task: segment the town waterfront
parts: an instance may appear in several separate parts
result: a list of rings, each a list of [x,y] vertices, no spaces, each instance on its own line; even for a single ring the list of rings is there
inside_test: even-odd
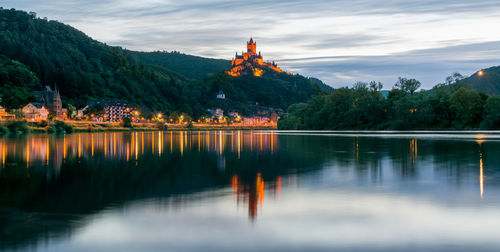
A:
[[[500,247],[497,230],[500,223],[500,133],[484,131],[470,132],[393,132],[250,131],[235,131],[173,131],[77,133],[65,135],[31,134],[0,138],[0,250],[33,251],[343,251],[497,251]]]

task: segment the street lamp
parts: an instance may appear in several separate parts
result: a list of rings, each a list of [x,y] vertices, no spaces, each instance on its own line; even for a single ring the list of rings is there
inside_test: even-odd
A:
[[[479,70],[481,71],[478,71],[477,75],[478,73],[478,77],[479,75],[480,77],[484,75],[484,71],[483,70]]]

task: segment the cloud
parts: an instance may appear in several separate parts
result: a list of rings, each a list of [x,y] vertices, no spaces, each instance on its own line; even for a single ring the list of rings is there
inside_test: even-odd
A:
[[[319,77],[334,86],[344,85],[355,79],[365,80],[376,79],[386,82],[391,82],[401,75],[415,76],[423,81],[426,88],[444,79],[446,75],[454,71],[469,73],[500,60],[500,53],[492,47],[498,46],[500,34],[495,32],[500,21],[500,5],[494,0],[471,1],[467,0],[444,1],[432,0],[410,1],[354,0],[320,1],[292,0],[262,1],[198,0],[175,1],[171,0],[146,0],[142,1],[120,0],[90,0],[86,1],[68,0],[3,0],[3,8],[15,8],[36,12],[42,17],[58,20],[76,27],[97,40],[135,50],[151,51],[156,50],[174,50],[202,56],[230,59],[236,51],[242,51],[245,47],[244,43],[251,35],[255,38],[266,59],[284,63],[285,68],[305,75]],[[474,50],[485,44],[490,46],[487,55],[474,56]],[[305,58],[315,58],[304,62]]]

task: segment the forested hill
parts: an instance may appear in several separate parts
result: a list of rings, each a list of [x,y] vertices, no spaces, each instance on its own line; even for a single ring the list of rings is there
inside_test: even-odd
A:
[[[203,112],[203,108],[198,102],[201,95],[197,84],[182,76],[161,66],[151,66],[139,61],[127,51],[117,47],[112,47],[92,39],[81,32],[67,25],[57,22],[36,18],[34,14],[21,11],[0,9],[0,54],[8,58],[22,63],[35,73],[42,85],[57,85],[63,97],[63,102],[81,106],[91,99],[110,97],[123,98],[134,104],[145,106],[153,110],[172,111],[179,111],[197,114]],[[1,81],[1,92],[5,94],[5,90],[17,90],[26,91],[25,83],[12,82],[8,83]]]
[[[229,61],[204,58],[176,53],[153,52],[149,53],[136,52],[110,46],[92,39],[80,31],[59,22],[37,18],[35,14],[14,10],[0,9],[0,77],[0,93],[13,99],[3,99],[2,104],[9,109],[16,108],[33,99],[33,91],[42,89],[43,85],[58,86],[63,99],[63,105],[71,104],[81,108],[90,100],[104,98],[120,98],[140,107],[144,111],[154,111],[187,113],[195,117],[203,115],[207,108],[224,107],[226,111],[230,109],[251,112],[246,108],[253,106],[280,108],[286,110],[289,105],[298,102],[304,102],[316,95],[329,91],[330,88],[318,80],[297,75],[277,74],[267,74],[261,77],[248,76],[230,77],[225,72],[230,66]],[[222,103],[216,99],[216,94],[221,90],[226,93],[227,99]],[[7,105],[7,101],[16,103]]]
[[[479,71],[475,73],[469,77],[462,80],[461,83],[469,84],[477,91],[491,95],[500,95],[500,66],[493,67],[482,70],[482,75],[478,75]]]
[[[142,62],[154,65],[159,65],[179,73],[186,77],[201,80],[229,68],[232,62],[228,60],[206,58],[197,56],[189,55],[178,52],[163,52],[159,51],[151,52],[140,52],[130,51],[128,52]]]

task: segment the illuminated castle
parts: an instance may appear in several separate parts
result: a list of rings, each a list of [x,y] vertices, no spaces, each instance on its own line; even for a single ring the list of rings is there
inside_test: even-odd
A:
[[[247,52],[240,55],[236,53],[235,57],[232,61],[232,65],[231,69],[227,73],[227,74],[235,77],[240,76],[245,69],[251,69],[254,76],[262,76],[265,71],[263,68],[267,68],[280,73],[283,72],[274,62],[264,62],[260,50],[257,55],[256,47],[256,43],[253,41],[253,37],[247,43]]]

